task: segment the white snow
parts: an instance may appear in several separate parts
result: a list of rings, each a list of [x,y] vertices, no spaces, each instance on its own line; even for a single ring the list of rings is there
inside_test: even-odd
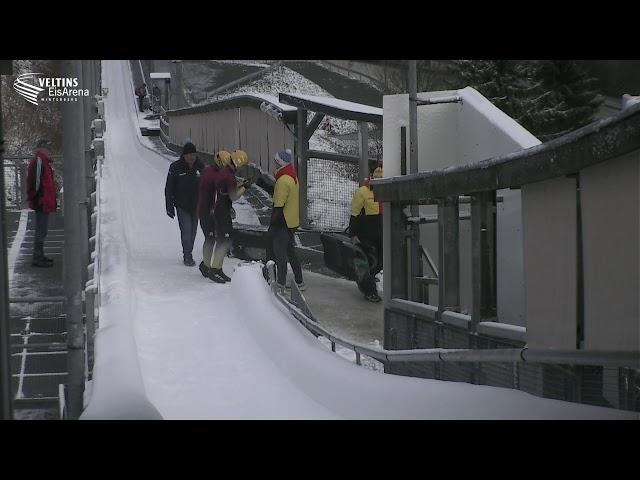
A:
[[[342,100],[327,96],[322,96],[298,94],[290,94],[293,96],[327,106],[359,113],[378,115],[382,117],[383,113],[383,109],[362,104]]]
[[[20,216],[19,225],[8,253],[8,267],[9,289],[10,291],[13,285],[15,267],[20,250],[22,244],[25,236],[28,218],[28,210],[23,209]]]
[[[296,108],[279,102],[278,96],[277,96],[255,92],[243,92],[241,93],[235,93],[231,94],[212,97],[205,103],[210,103],[212,99],[222,100],[226,100],[237,97],[250,96],[260,98],[276,106],[283,111],[293,111],[297,110]]]
[[[248,202],[244,196],[237,201],[232,205],[236,213],[235,223],[246,225],[261,225],[259,218],[252,206]]]
[[[523,148],[529,148],[540,144],[539,140],[529,132],[516,123],[506,114],[497,108],[486,98],[474,89],[469,87],[455,91],[461,97],[463,102],[472,106],[477,111],[481,111],[488,122],[496,126],[496,128],[508,135],[511,139]]]
[[[105,60],[103,67],[104,82],[111,92],[107,100],[107,134],[101,202],[102,261],[100,323],[96,341],[96,357],[91,397],[83,418],[157,418],[157,411],[165,418],[198,419],[321,419],[344,418],[350,419],[585,418],[638,418],[638,414],[538,398],[522,392],[505,389],[381,374],[359,366],[331,352],[277,303],[262,277],[259,265],[245,264],[231,271],[237,260],[225,260],[225,271],[233,277],[231,284],[218,285],[202,278],[197,269],[182,266],[177,222],[165,216],[163,192],[168,160],[139,143],[127,62]],[[197,263],[203,239],[199,231],[193,253]]]

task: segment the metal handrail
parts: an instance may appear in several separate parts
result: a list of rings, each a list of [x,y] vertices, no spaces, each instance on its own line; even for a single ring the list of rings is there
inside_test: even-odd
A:
[[[28,296],[24,297],[9,297],[9,303],[50,303],[65,302],[67,297],[63,296],[59,296],[39,297]]]
[[[632,368],[640,370],[640,351],[601,351],[532,349],[527,347],[511,349],[446,349],[442,348],[399,350],[390,350],[371,347],[344,339],[334,334],[309,317],[299,308],[291,303],[272,286],[275,279],[270,279],[270,284],[277,300],[304,326],[313,333],[325,337],[331,342],[333,351],[336,343],[353,351],[358,355],[365,355],[375,359],[385,364],[401,362],[459,362],[466,363],[489,362],[520,363],[536,363],[578,365],[596,365],[608,367]]]

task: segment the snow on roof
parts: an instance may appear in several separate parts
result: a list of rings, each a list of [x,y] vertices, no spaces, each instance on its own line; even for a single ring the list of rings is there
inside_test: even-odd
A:
[[[462,97],[463,102],[471,105],[484,116],[487,121],[491,123],[515,142],[523,148],[528,148],[542,143],[537,138],[513,119],[497,107],[490,101],[476,90],[471,87],[467,87],[456,92]]]
[[[356,113],[359,113],[371,115],[376,115],[383,116],[383,109],[363,104],[356,103],[329,97],[295,94],[289,94],[289,96],[312,102],[329,107],[335,108]]]
[[[260,98],[274,105],[283,111],[296,111],[297,108],[286,104],[280,103],[277,97],[272,95],[252,92],[253,93],[243,93],[233,94],[228,96],[220,95],[216,101],[226,100],[237,97],[253,97]]]
[[[150,73],[150,78],[153,79],[169,79],[171,78],[171,74],[167,72],[154,72]]]

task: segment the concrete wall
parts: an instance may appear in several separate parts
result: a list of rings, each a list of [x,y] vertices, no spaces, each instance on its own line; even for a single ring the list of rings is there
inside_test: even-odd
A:
[[[422,99],[460,94],[463,104],[443,104],[418,107],[418,139],[419,171],[426,171],[467,164],[530,147],[541,143],[536,138],[473,89],[468,87],[460,90],[418,93],[418,98]],[[498,205],[497,220],[498,265],[497,269],[499,322],[525,326],[524,305],[524,284],[521,209],[520,191],[498,191],[505,201]],[[383,97],[384,114],[383,131],[385,177],[400,175],[400,127],[408,125],[408,94]],[[468,220],[462,220],[460,226],[460,252],[461,306],[463,310],[471,310],[471,283],[470,226]],[[438,254],[437,233],[437,224],[421,226],[421,242],[435,260]],[[421,214],[436,214],[436,206],[421,207]],[[436,299],[437,289],[433,287],[430,292],[431,299]],[[390,282],[390,271],[385,268],[385,282]],[[409,133],[407,128],[407,158],[409,154]],[[468,212],[468,206],[460,206],[461,213]],[[385,264],[389,265],[389,259],[385,256]]]
[[[192,138],[198,150],[213,154],[222,149],[228,150],[241,149],[246,151],[251,162],[258,166],[265,172],[270,172],[270,160],[276,152],[285,148],[294,149],[294,140],[292,135],[283,123],[259,110],[251,107],[242,107],[226,110],[221,110],[170,117],[170,137],[172,142],[181,146],[186,138]]]
[[[618,159],[590,167],[580,172],[583,241],[585,349],[604,350],[640,350],[640,150]]]

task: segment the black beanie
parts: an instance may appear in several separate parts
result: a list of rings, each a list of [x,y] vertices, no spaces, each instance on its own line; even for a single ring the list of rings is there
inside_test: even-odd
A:
[[[196,147],[192,144],[194,143],[187,142],[183,147],[182,155],[184,155],[192,153],[196,153]]]

